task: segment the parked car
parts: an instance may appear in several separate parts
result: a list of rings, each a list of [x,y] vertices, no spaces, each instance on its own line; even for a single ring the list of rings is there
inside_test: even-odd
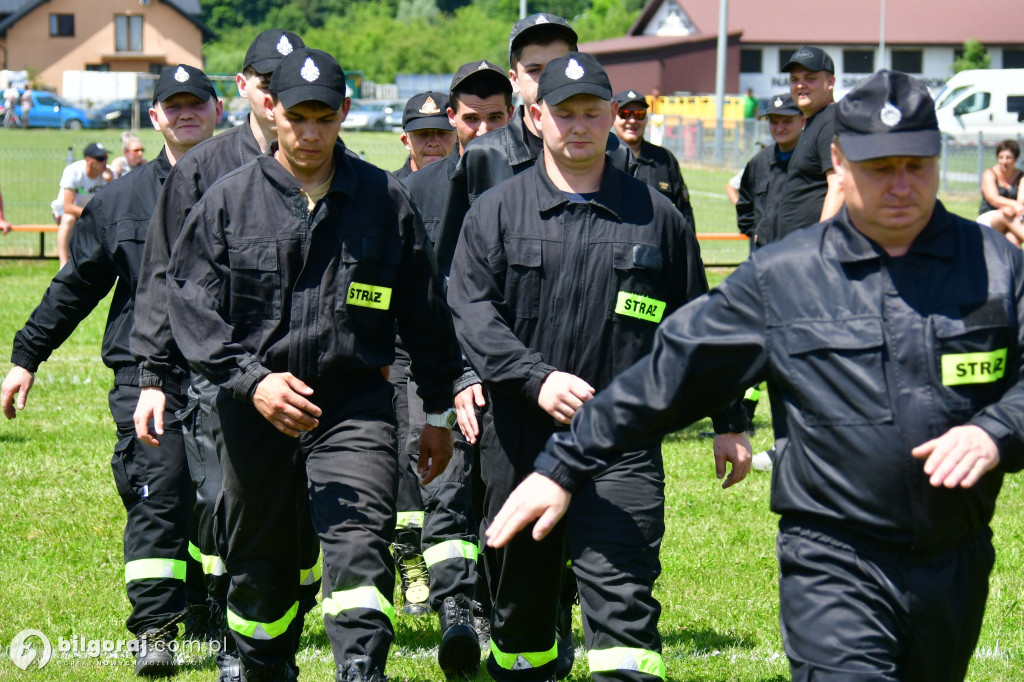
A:
[[[941,133],[958,142],[976,142],[980,133],[984,142],[997,142],[1006,138],[1014,139],[1024,131],[1024,69],[986,69],[961,71],[950,78],[945,87],[936,99],[936,113]]]
[[[110,102],[97,109],[94,113],[98,117],[106,121],[109,127],[120,128],[132,128],[134,103],[138,102],[138,112],[135,116],[135,126],[139,127],[150,126],[148,111],[150,107],[150,98],[138,98],[137,100],[129,99],[121,99]]]
[[[342,128],[348,130],[361,130],[386,131],[401,126],[401,120],[404,104],[396,101],[363,101],[359,102],[353,102],[346,119],[342,124]],[[397,112],[397,124],[394,116]]]
[[[30,127],[66,128],[75,130],[85,128],[105,128],[109,126],[105,119],[72,104],[54,93],[32,90],[31,94],[33,103],[29,113],[29,121]]]

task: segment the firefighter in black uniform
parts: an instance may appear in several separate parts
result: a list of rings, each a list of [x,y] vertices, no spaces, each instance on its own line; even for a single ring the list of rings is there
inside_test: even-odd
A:
[[[467,215],[449,280],[449,298],[462,348],[489,391],[493,428],[482,431],[481,470],[486,487],[485,512],[491,519],[514,486],[532,470],[533,460],[550,434],[569,422],[576,409],[648,350],[661,317],[708,290],[694,232],[664,196],[607,163],[604,143],[615,109],[607,75],[593,56],[572,52],[548,63],[539,81],[538,102],[530,109],[536,127],[543,131],[544,153],[535,166],[482,196]],[[490,674],[497,680],[555,679],[556,621],[566,541],[580,596],[592,677],[599,679],[664,679],[657,623],[660,607],[651,590],[660,569],[658,554],[664,527],[664,479],[659,444],[637,440],[638,447],[592,481],[581,494],[576,515],[540,544],[523,537],[485,555],[492,594]],[[715,425],[737,433],[716,438],[718,448],[731,449],[741,460],[730,483],[741,478],[750,462],[744,414],[737,401],[738,419],[733,427],[724,416]],[[609,560],[627,554],[628,561]]]
[[[669,198],[687,220],[688,223],[695,231],[696,227],[688,190],[682,175],[680,165],[676,158],[668,149],[654,144],[644,139],[649,106],[645,97],[636,90],[625,90],[615,95],[613,99],[618,105],[618,112],[613,127],[618,138],[628,146],[636,159],[637,167],[635,177],[647,183]]]
[[[277,131],[265,105],[271,73],[284,56],[305,45],[299,35],[276,28],[261,32],[248,47],[241,72],[235,76],[239,94],[250,102],[250,113],[245,124],[236,126],[193,148],[169,172],[155,207],[147,235],[138,285],[130,348],[138,364],[141,390],[135,415],[136,433],[142,441],[157,446],[159,433],[151,433],[149,425],[154,419],[159,430],[165,376],[184,372],[190,374],[188,403],[182,417],[189,468],[196,487],[196,506],[194,535],[189,550],[202,564],[209,600],[206,611],[192,604],[188,616],[199,630],[205,628],[228,646],[217,655],[222,671],[238,668],[230,639],[225,640],[226,571],[213,539],[213,508],[221,487],[221,476],[212,429],[211,410],[218,390],[197,372],[190,371],[175,342],[170,328],[165,276],[171,248],[188,213],[212,182],[265,152]],[[319,544],[314,542],[302,551],[303,612],[313,608],[319,587]]]
[[[440,613],[442,634],[438,657],[445,675],[476,673],[480,660],[480,646],[489,642],[489,625],[483,615],[481,605],[474,603],[477,595],[480,502],[475,500],[473,482],[479,474],[474,446],[456,430],[453,457],[444,475],[421,489],[424,507],[422,551],[430,582],[429,606]],[[404,181],[421,216],[429,239],[434,243],[450,180],[466,144],[475,137],[505,126],[512,112],[512,87],[507,75],[498,66],[480,59],[460,66],[453,78],[448,96],[448,114],[457,136],[457,144],[445,160],[430,165],[407,177]],[[403,435],[400,424],[399,443],[404,445],[403,460],[414,471],[419,433],[425,421],[425,415],[415,393],[416,381],[410,376],[405,386],[399,386],[399,402],[406,398],[409,430]],[[391,370],[391,380],[408,375],[408,358],[403,349],[396,349],[396,361]]]
[[[324,551],[324,615],[341,681],[381,680],[393,632],[394,567],[387,549],[394,529],[398,469],[392,389],[381,370],[393,361],[395,325],[406,340],[426,411],[439,414],[451,405],[452,382],[459,372],[459,360],[435,271],[421,223],[401,184],[391,175],[348,154],[336,137],[349,106],[341,66],[326,52],[304,48],[286,56],[269,83],[278,138],[267,154],[220,179],[191,211],[173,249],[168,272],[169,305],[175,338],[184,356],[220,389],[213,417],[222,463],[223,489],[216,509],[215,534],[229,574],[228,624],[242,660],[246,681],[295,679],[299,601],[298,580],[307,504]],[[428,424],[421,433],[420,473],[427,482],[443,470],[451,453],[451,432]]]
[[[165,146],[155,160],[101,190],[84,210],[70,241],[70,261],[60,270],[24,328],[15,337],[12,361],[15,365],[4,380],[1,401],[6,417],[13,418],[12,400],[17,393],[19,410],[24,408],[35,370],[57,349],[113,287],[114,291],[104,337],[102,359],[114,372],[114,385],[108,398],[118,437],[111,464],[116,486],[127,513],[124,538],[125,578],[132,611],[126,627],[146,643],[138,652],[136,674],[165,674],[173,670],[173,657],[165,645],[177,636],[177,626],[186,608],[185,584],[191,511],[195,497],[186,462],[181,423],[175,413],[184,407],[188,375],[180,369],[168,373],[165,378],[166,401],[157,419],[162,425],[160,450],[135,438],[133,414],[139,393],[139,370],[128,348],[134,313],[134,285],[140,270],[147,227],[162,185],[173,164],[195,145],[211,136],[222,110],[211,82],[202,71],[183,64],[165,69],[156,84],[150,118],[165,139]]]
[[[846,95],[837,105],[834,165],[844,182],[845,207],[836,217],[759,250],[716,290],[666,319],[658,333],[652,353],[622,375],[578,414],[569,433],[556,434],[535,464],[535,473],[513,496],[487,535],[496,546],[540,514],[533,535],[541,537],[575,490],[617,458],[624,446],[658,437],[695,419],[708,404],[723,404],[759,378],[771,376],[784,395],[788,432],[773,473],[771,508],[781,515],[777,546],[780,568],[780,622],[794,680],[963,680],[981,627],[994,553],[989,525],[1004,473],[1024,468],[1024,256],[1001,236],[951,214],[936,199],[941,142],[932,99],[924,85],[904,74],[881,70]]]
[[[394,175],[402,180],[434,163],[441,161],[450,153],[457,139],[447,115],[448,99],[446,94],[432,91],[426,91],[412,96],[407,102],[403,112],[401,141],[409,153],[406,161],[401,168],[394,171]]]

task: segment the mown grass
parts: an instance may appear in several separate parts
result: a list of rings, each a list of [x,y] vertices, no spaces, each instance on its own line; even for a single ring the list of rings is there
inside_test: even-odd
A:
[[[0,477],[5,483],[0,510],[0,679],[90,681],[131,679],[131,657],[100,653],[97,657],[59,653],[44,669],[22,672],[11,662],[8,649],[17,632],[31,628],[46,634],[56,650],[60,639],[128,640],[123,624],[129,608],[124,592],[121,544],[124,513],[113,486],[109,465],[115,430],[104,399],[112,378],[98,357],[106,307],[104,302],[40,370],[26,410],[13,421],[0,423]],[[667,484],[666,533],[662,551],[663,573],[655,588],[663,606],[660,628],[665,644],[664,655],[670,680],[785,680],[789,677],[778,629],[777,569],[774,554],[776,518],[768,509],[769,476],[755,471],[741,484],[723,492],[714,477],[709,440],[698,435],[710,427],[705,421],[667,438],[665,447]],[[1024,634],[1021,627],[1021,604],[1024,599],[1024,482],[1018,477],[1008,477],[994,523],[998,556],[984,628],[969,679],[999,681],[1020,679],[1024,663]],[[57,266],[52,262],[0,262],[0,336],[4,353],[44,291]],[[393,680],[443,680],[435,659],[439,635],[435,620],[400,616],[388,671]],[[307,620],[299,658],[303,679],[332,680],[333,661],[318,613]],[[176,678],[185,682],[211,681],[216,674],[210,650],[182,651],[186,664]],[[758,414],[755,451],[771,445],[766,404]],[[585,656],[580,652],[571,680],[588,679]],[[709,274],[714,285],[726,274],[715,270]],[[578,615],[575,623],[578,642],[582,635]]]

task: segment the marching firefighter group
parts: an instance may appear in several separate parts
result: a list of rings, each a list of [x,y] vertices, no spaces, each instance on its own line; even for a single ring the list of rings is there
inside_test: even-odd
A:
[[[654,586],[666,522],[662,435],[705,416],[713,419],[715,467],[726,488],[743,479],[752,464],[743,390],[767,380],[776,434],[771,508],[778,513],[782,634],[794,679],[962,679],[980,629],[993,553],[989,525],[1003,472],[1024,467],[1024,261],[1008,242],[948,214],[934,197],[938,134],[931,97],[915,79],[882,70],[834,105],[832,60],[820,48],[801,47],[786,66],[793,87],[766,110],[776,143],[747,168],[739,220],[758,240],[756,252],[721,288],[709,293],[685,184],[674,156],[642,139],[648,101],[635,89],[614,94],[608,76],[563,18],[542,12],[516,22],[509,37],[509,71],[481,59],[460,66],[448,90],[411,97],[402,116],[407,165],[393,174],[364,161],[338,139],[349,105],[344,71],[334,58],[285,30],[265,30],[250,44],[236,87],[252,108],[246,123],[212,138],[222,107],[206,74],[186,64],[166,68],[155,85],[150,119],[165,141],[158,157],[94,194],[71,233],[68,258],[16,339],[0,402],[8,418],[24,407],[38,367],[113,288],[101,359],[115,373],[108,403],[118,431],[111,470],[127,514],[124,548],[129,630],[140,640],[136,675],[173,675],[177,634],[226,642],[217,654],[218,682],[291,681],[306,616],[319,600],[339,682],[383,681],[396,618],[393,597],[397,572],[405,614],[440,618],[439,668],[447,679],[477,676],[482,657],[495,680],[556,680],[574,669],[572,611],[578,602],[589,674],[594,680],[666,680]]]

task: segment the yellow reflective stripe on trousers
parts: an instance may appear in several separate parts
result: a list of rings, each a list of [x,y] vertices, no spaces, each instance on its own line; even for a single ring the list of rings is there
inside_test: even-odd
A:
[[[743,400],[748,400],[756,402],[760,400],[761,394],[761,383],[746,390],[743,396]]]
[[[201,555],[202,568],[205,575],[220,576],[227,574],[226,566],[222,559],[216,555]]]
[[[396,529],[401,529],[415,526],[416,527],[422,528],[424,521],[424,511],[409,511],[407,512],[398,512],[396,519]]]
[[[300,586],[310,586],[321,580],[322,571],[322,552],[313,567],[309,569],[304,569],[300,570]]]
[[[227,622],[230,629],[244,636],[258,640],[271,640],[284,634],[297,615],[299,604],[297,600],[284,616],[273,622],[263,623],[247,620],[238,615],[229,607],[227,611]]]
[[[197,562],[201,563],[201,553],[200,549],[196,545],[189,541],[188,546],[188,551],[191,558]]]
[[[662,656],[654,651],[636,648],[620,647],[614,647],[608,649],[588,651],[588,662],[591,673],[625,670],[639,672],[665,679],[665,664]]]
[[[185,580],[187,567],[185,561],[169,559],[141,559],[125,563],[125,579],[126,583],[136,580],[149,579],[168,579]]]
[[[394,620],[394,605],[374,586],[364,586],[348,590],[341,590],[333,592],[330,597],[323,599],[322,608],[326,615],[336,616],[345,610],[363,608],[380,611],[386,615],[393,624]]]
[[[557,644],[553,644],[549,650],[538,652],[507,653],[500,650],[492,639],[490,643],[491,653],[496,663],[502,668],[508,670],[515,670],[539,667],[555,660],[557,656]]]
[[[453,559],[462,559],[477,562],[479,550],[477,545],[463,540],[448,540],[440,543],[423,551],[423,557],[428,568],[443,561]]]

